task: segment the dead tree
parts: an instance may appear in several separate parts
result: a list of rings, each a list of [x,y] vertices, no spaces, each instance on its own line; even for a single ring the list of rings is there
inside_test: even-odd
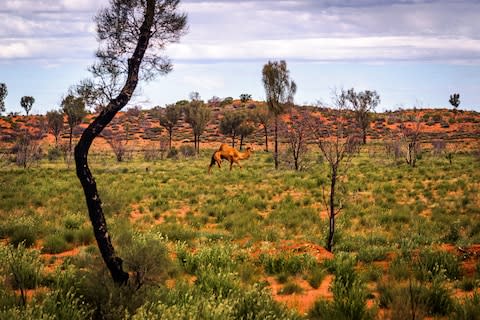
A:
[[[308,150],[307,144],[308,140],[309,124],[309,115],[308,111],[300,111],[294,108],[289,111],[289,118],[287,122],[283,123],[283,131],[285,134],[289,147],[288,151],[291,155],[293,159],[293,164],[296,171],[300,170],[302,166],[302,162],[304,157]]]
[[[310,121],[310,127],[316,139],[321,152],[329,167],[329,185],[328,198],[324,195],[323,201],[329,217],[329,231],[327,239],[327,250],[332,251],[334,245],[335,223],[335,218],[343,208],[341,202],[337,198],[337,185],[341,177],[345,175],[350,165],[353,155],[358,152],[362,139],[352,130],[347,126],[348,122],[345,116],[346,106],[345,96],[337,94],[333,97],[335,106],[333,121],[328,124],[328,130],[326,125],[313,118]],[[323,133],[327,131],[327,136]]]

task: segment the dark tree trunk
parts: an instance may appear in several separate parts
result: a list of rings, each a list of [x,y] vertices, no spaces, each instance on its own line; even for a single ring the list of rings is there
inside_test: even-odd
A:
[[[264,126],[265,142],[265,151],[268,152],[268,131],[267,126]]]
[[[332,251],[334,243],[335,221],[335,209],[334,205],[335,197],[335,189],[337,174],[336,169],[332,169],[331,184],[330,189],[329,210],[329,233],[327,243],[327,249],[330,253]]]
[[[243,143],[244,137],[242,134],[240,137],[240,145],[239,150],[242,150],[243,146]]]
[[[73,126],[70,127],[69,140],[69,153],[71,156],[72,152],[72,144],[73,130]]]
[[[235,140],[236,136],[234,133],[232,136],[232,146],[234,149],[235,145]]]
[[[172,147],[172,142],[173,128],[171,128],[167,131],[169,131],[169,151]]]
[[[367,140],[367,128],[364,128],[362,131],[362,141],[364,145],[366,144]]]
[[[278,159],[278,116],[275,116],[275,120],[274,137],[274,155],[275,169],[278,169],[278,164],[279,166]]]
[[[123,270],[122,259],[116,255],[108,230],[106,220],[103,211],[95,180],[88,166],[88,155],[89,149],[93,141],[110,122],[114,117],[129,101],[137,85],[140,66],[151,36],[151,29],[154,19],[154,15],[155,1],[149,0],[141,28],[136,48],[132,56],[128,61],[128,73],[126,82],[119,95],[114,99],[110,100],[109,104],[103,109],[99,115],[85,130],[75,148],[75,158],[77,175],[83,187],[90,219],[92,224],[96,240],[103,259],[112,276],[113,281],[118,284],[126,284],[129,277],[128,273]]]

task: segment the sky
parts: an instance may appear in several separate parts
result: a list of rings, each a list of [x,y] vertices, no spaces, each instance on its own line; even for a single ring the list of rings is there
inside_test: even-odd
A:
[[[190,92],[197,91],[205,101],[214,96],[238,98],[241,93],[249,93],[256,100],[265,100],[265,94],[261,79],[262,66],[269,61],[285,60],[298,89],[294,99],[297,104],[329,103],[334,90],[353,88],[357,91],[376,90],[382,99],[377,111],[417,107],[451,107],[448,102],[450,93],[460,93],[461,109],[480,111],[480,0],[230,0],[182,0],[180,10],[188,14],[189,33],[177,43],[169,45],[166,50],[174,65],[173,71],[148,83],[143,83],[131,106],[138,105],[146,109],[188,98]],[[32,113],[36,114],[59,108],[62,98],[70,86],[89,76],[87,69],[95,60],[94,53],[98,46],[93,18],[99,9],[108,5],[108,0],[0,0],[0,83],[6,83],[9,91],[6,101],[7,112],[24,112],[20,105],[21,97],[27,95],[35,97]]]

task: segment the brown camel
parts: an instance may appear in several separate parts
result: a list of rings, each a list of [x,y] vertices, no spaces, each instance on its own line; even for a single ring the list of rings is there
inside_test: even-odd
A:
[[[237,163],[241,169],[242,167],[238,160],[248,159],[250,156],[252,151],[251,147],[247,147],[245,152],[241,152],[230,146],[226,144],[221,144],[220,148],[212,155],[211,162],[208,169],[209,174],[213,165],[217,164],[220,169],[222,160],[223,159],[230,161],[230,170],[232,170],[233,163]]]

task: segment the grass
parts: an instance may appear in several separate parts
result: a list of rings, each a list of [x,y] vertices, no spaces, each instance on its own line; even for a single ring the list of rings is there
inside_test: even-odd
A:
[[[392,288],[377,287],[387,293],[381,305],[394,310],[400,316],[404,314],[400,304],[388,297],[387,292],[407,294],[404,287],[396,287],[409,281],[421,281],[424,308],[418,312],[437,315],[469,314],[476,308],[466,300],[464,309],[458,308],[448,288],[455,287],[465,291],[475,291],[476,280],[463,278],[461,263],[456,256],[441,249],[441,243],[465,247],[480,242],[480,197],[478,193],[480,174],[478,161],[468,154],[457,154],[452,166],[427,155],[422,156],[417,168],[394,164],[380,153],[371,153],[366,150],[354,158],[347,175],[341,178],[338,192],[343,208],[338,215],[334,243],[335,261],[323,263],[315,258],[316,252],[281,247],[286,242],[324,246],[328,227],[324,211],[324,192],[329,188],[326,163],[316,163],[299,173],[288,170],[275,171],[269,154],[258,153],[243,163],[244,168],[213,170],[211,176],[206,173],[210,152],[205,151],[198,158],[144,162],[142,156],[119,164],[109,155],[93,155],[92,165],[113,242],[128,270],[141,276],[144,264],[153,276],[144,278],[145,300],[131,301],[131,313],[139,307],[137,315],[151,315],[152,310],[166,310],[175,305],[179,314],[192,311],[194,306],[205,304],[205,308],[227,318],[247,307],[262,313],[258,306],[243,305],[258,295],[271,311],[289,318],[299,318],[276,305],[261,284],[268,276],[283,280],[285,294],[298,293],[294,279],[300,276],[317,289],[328,272],[354,286],[350,295],[337,285],[338,305],[319,303],[316,311],[328,310],[332,316],[357,311],[369,318],[371,312],[360,308],[367,294],[363,281],[375,284],[386,283],[393,284]],[[65,260],[60,267],[71,266],[79,279],[92,278],[93,283],[104,283],[94,277],[105,270],[101,261],[88,218],[84,197],[73,170],[61,163],[44,161],[27,171],[7,164],[0,169],[0,193],[0,235],[2,248],[9,244],[56,254],[77,246],[81,248],[79,257]],[[156,287],[168,279],[174,282],[175,300]],[[7,302],[11,288],[6,287],[0,294]],[[192,304],[181,300],[182,294],[192,294]],[[351,271],[363,275],[354,279],[348,278]],[[206,293],[214,294],[216,301],[210,301]],[[9,280],[5,272],[0,275],[0,280]],[[104,300],[109,308],[120,307]],[[441,284],[437,278],[440,274],[446,277]],[[77,296],[68,296],[63,298],[75,300]],[[152,297],[160,299],[156,304]]]

